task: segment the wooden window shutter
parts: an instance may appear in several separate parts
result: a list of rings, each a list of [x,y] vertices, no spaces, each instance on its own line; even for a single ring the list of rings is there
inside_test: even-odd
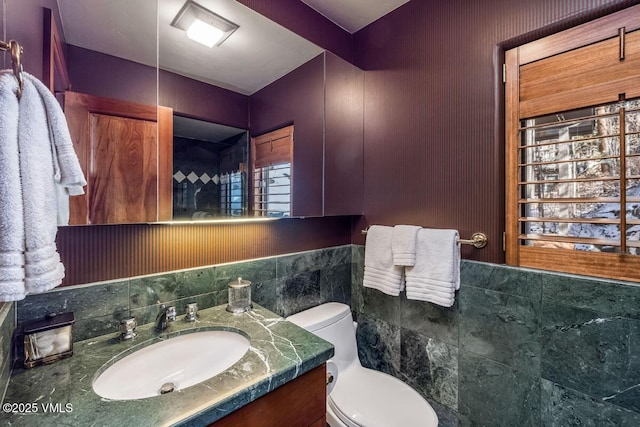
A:
[[[507,264],[640,282],[640,246],[631,227],[640,227],[640,218],[627,213],[637,205],[640,210],[640,195],[628,194],[640,181],[640,130],[637,125],[640,114],[640,5],[625,10],[507,51],[505,55],[506,80],[505,91],[506,191],[506,223],[505,244]],[[538,229],[548,226],[568,229],[570,223],[578,228],[588,223],[601,227],[620,227],[619,238],[587,238],[580,234],[546,234]],[[592,197],[584,188],[613,187],[618,185],[617,195],[603,190],[601,194]],[[596,215],[594,206],[604,206],[608,203],[619,206],[606,215]],[[588,206],[592,211],[581,217],[574,205]],[[589,146],[594,147],[595,157],[581,157]],[[573,188],[575,195],[561,190],[555,196],[553,188]],[[541,214],[548,206],[554,204],[557,210]],[[532,222],[538,230],[530,232]]]

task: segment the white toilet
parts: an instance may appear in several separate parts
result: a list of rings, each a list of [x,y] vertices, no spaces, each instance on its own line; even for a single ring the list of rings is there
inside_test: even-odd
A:
[[[367,368],[362,367],[358,358],[354,325],[349,306],[340,303],[333,302],[320,305],[288,317],[288,320],[330,342],[335,346],[335,356],[331,359],[338,367],[337,383],[327,398],[327,422],[332,427],[409,427],[413,426],[434,427],[438,425],[437,415],[428,402],[409,386],[393,376]]]

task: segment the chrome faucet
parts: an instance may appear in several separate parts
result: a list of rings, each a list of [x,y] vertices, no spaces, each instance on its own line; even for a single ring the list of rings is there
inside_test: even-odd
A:
[[[167,328],[169,323],[176,320],[176,310],[174,306],[167,306],[164,304],[160,304],[160,310],[156,318],[155,322],[157,331],[163,331]]]

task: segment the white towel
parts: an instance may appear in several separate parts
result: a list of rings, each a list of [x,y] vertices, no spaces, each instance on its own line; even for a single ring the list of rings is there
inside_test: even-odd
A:
[[[398,296],[403,288],[403,272],[402,268],[394,265],[392,257],[391,243],[393,231],[392,227],[374,225],[370,227],[367,233],[365,252],[365,262],[363,284],[365,287],[374,288],[386,294],[394,296]]]
[[[16,94],[18,87],[17,82],[12,72],[0,72],[0,240],[0,301],[14,301],[24,299],[25,295],[24,279],[25,275],[24,266],[24,237],[22,193],[20,187],[20,170],[18,140],[18,126],[19,104]]]
[[[415,265],[416,253],[416,246],[417,232],[422,227],[409,225],[397,225],[393,227],[392,244],[393,264],[399,266],[411,266]]]
[[[459,274],[460,270],[460,251],[458,241],[459,234],[457,230],[430,229],[420,229],[417,234],[416,255],[416,261],[415,266],[406,268],[406,287],[408,299],[422,300],[429,301],[447,307],[451,307],[455,300],[455,292],[460,286]]]
[[[76,154],[67,124],[66,118],[57,100],[45,85],[39,80],[27,73],[23,73],[24,81],[31,81],[44,105],[49,131],[49,141],[52,151],[54,171],[54,179],[56,183],[57,201],[58,225],[68,225],[69,217],[69,196],[85,194],[83,187],[87,184]]]
[[[1,71],[0,76],[0,97],[2,102],[0,116],[0,205],[0,301],[16,301],[24,298],[26,294],[45,292],[60,284],[64,275],[64,269],[55,245],[58,221],[58,207],[64,204],[69,194],[82,194],[82,186],[86,184],[71,142],[62,110],[53,96],[42,83],[27,73],[23,73],[24,86],[21,98],[17,99],[15,94],[16,80],[10,71]]]

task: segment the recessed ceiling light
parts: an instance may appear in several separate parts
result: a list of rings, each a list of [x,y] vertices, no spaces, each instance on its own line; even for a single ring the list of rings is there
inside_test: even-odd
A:
[[[219,46],[240,26],[209,10],[191,0],[187,1],[176,16],[171,25],[177,28],[184,30],[189,38],[202,44],[208,47]]]

